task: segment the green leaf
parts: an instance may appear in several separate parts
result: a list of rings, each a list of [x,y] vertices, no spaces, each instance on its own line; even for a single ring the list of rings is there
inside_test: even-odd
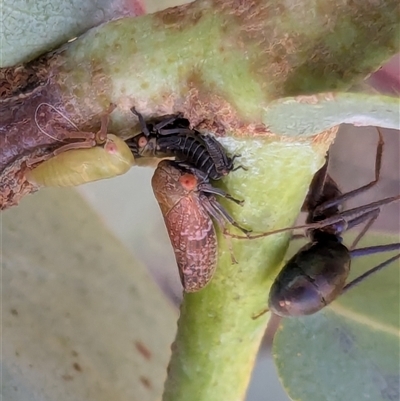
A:
[[[0,7],[1,15],[0,24],[2,28],[0,35],[1,40],[0,67],[11,66],[18,63],[28,61],[76,36],[80,35],[88,29],[112,17],[113,9],[109,0],[92,1],[86,0],[38,0],[34,1],[18,0],[2,0]]]
[[[263,120],[274,133],[291,136],[298,135],[313,135],[343,123],[353,124],[357,126],[375,126],[398,129],[400,125],[400,116],[399,112],[400,102],[399,97],[394,97],[356,93],[322,93],[314,95],[284,98],[270,103],[265,109]]]
[[[130,400],[153,401],[161,396],[165,372],[170,353],[170,345],[176,329],[176,312],[167,301],[146,270],[105,226],[98,215],[71,189],[48,189],[23,200],[19,206],[3,212],[1,216],[2,308],[2,382],[0,398],[9,401],[70,401],[74,400],[97,401],[121,401]]]
[[[273,350],[275,360],[280,378],[290,397],[300,401],[371,401],[391,401],[399,399],[399,359],[400,355],[399,342],[400,331],[399,324],[399,262],[397,261],[350,291],[319,313],[308,317],[283,319],[274,341]],[[392,256],[393,251],[378,255],[356,258],[352,264],[351,279]],[[386,238],[371,234],[362,246],[398,242],[398,237]]]

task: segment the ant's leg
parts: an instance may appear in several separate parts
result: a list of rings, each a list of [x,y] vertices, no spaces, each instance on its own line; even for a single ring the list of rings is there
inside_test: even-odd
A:
[[[375,179],[369,183],[365,185],[354,190],[348,192],[333,199],[325,202],[315,208],[315,214],[320,214],[325,210],[331,207],[342,203],[347,200],[352,198],[369,189],[376,185],[380,178],[380,173],[384,142],[382,134],[379,128],[377,128],[379,136],[379,140],[377,146],[376,156],[375,163]]]
[[[368,221],[366,224],[353,241],[349,248],[349,250],[353,250],[368,231],[371,226],[372,226],[379,215],[380,213],[380,209],[377,209],[370,212],[370,216]],[[356,225],[362,223],[360,222],[351,225],[355,219],[354,219],[348,223],[348,229],[349,229]]]
[[[253,318],[251,319],[255,320],[264,315],[268,312],[270,311],[268,310],[270,309],[266,308],[264,309],[251,317]]]
[[[391,243],[393,244],[388,244],[371,246],[355,249],[350,251],[350,255],[352,259],[355,258],[364,256],[373,255],[378,253],[385,252],[400,250],[400,243]]]
[[[376,266],[367,271],[346,285],[342,290],[342,294],[353,288],[367,278],[374,274],[378,272],[400,258],[400,254],[397,254]],[[380,252],[391,251],[400,249],[400,243],[394,243],[396,244],[391,244],[372,247],[362,248],[357,250],[351,251],[351,256],[361,256],[378,253]]]
[[[296,229],[314,229],[321,228],[341,222],[347,222],[346,229],[349,229],[372,217],[376,213],[380,213],[380,207],[400,200],[400,195],[392,197],[388,197],[372,203],[347,210],[336,215],[316,222],[303,225],[282,228],[268,232],[254,235],[248,238],[259,238]],[[350,219],[353,215],[357,215],[357,217]],[[231,235],[235,238],[241,239],[240,237]]]
[[[318,228],[326,226],[332,224],[336,223],[342,220],[347,221],[350,228],[366,220],[366,215],[371,218],[371,214],[379,213],[375,211],[380,209],[380,207],[400,200],[400,195],[396,195],[398,196],[389,197],[382,199],[378,201],[374,202],[351,209],[342,212],[336,216],[333,216],[320,221],[319,222],[311,223],[307,226],[310,228]],[[352,219],[350,218],[355,215],[358,217]],[[302,226],[297,228],[303,228]]]
[[[291,238],[289,239],[292,240],[296,240],[305,238],[305,235],[303,234],[292,234]]]
[[[302,225],[287,227],[263,233],[246,236],[242,236],[226,233],[233,238],[240,239],[255,239],[264,237],[297,229],[312,229],[321,228],[343,221],[345,221],[355,215],[359,216],[349,222],[353,225],[351,226],[357,225],[353,222],[357,220],[360,223],[367,218],[362,216],[367,215],[370,217],[373,210],[374,212],[382,206],[400,200],[400,195],[386,198],[378,201],[342,212],[339,214],[314,223]]]
[[[314,209],[319,202],[323,193],[325,187],[325,183],[328,175],[327,172],[329,161],[329,153],[327,153],[325,162],[323,166],[316,172],[310,184],[308,192],[301,208],[301,211],[305,211],[308,212]]]
[[[312,228],[310,229],[320,228],[337,223],[341,221],[347,222],[347,230],[353,227],[380,212],[380,207],[400,200],[400,195],[396,195],[398,196],[389,197],[382,199],[378,201],[374,202],[341,212],[339,214],[314,223],[309,223],[308,225],[300,226],[295,226],[291,229],[298,228]],[[275,230],[274,233],[286,231],[290,228],[284,228],[286,229]],[[355,214],[357,216],[351,219]]]

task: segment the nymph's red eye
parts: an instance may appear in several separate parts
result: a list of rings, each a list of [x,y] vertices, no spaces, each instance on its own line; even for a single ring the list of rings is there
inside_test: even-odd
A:
[[[198,183],[197,179],[194,175],[186,173],[181,176],[179,180],[183,188],[187,190],[192,190],[196,187]]]
[[[138,147],[141,148],[145,147],[146,146],[148,142],[146,137],[144,136],[143,136],[138,139]]]

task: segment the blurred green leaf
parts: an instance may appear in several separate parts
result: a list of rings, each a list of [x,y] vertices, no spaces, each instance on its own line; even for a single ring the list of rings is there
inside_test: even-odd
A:
[[[2,307],[2,382],[0,398],[9,401],[123,401],[130,400],[155,401],[161,394],[172,340],[176,329],[176,314],[146,270],[109,231],[100,218],[74,190],[52,188],[24,199],[19,206],[3,212],[1,216]]]
[[[0,24],[2,28],[0,35],[1,40],[0,67],[11,66],[18,63],[28,61],[51,49],[55,48],[70,39],[81,34],[90,28],[97,25],[106,20],[111,18],[115,11],[116,3],[108,0],[35,0],[1,0],[1,15]]]
[[[263,120],[274,133],[291,136],[298,135],[313,135],[343,123],[353,124],[357,126],[376,126],[395,129],[400,128],[400,116],[399,112],[400,98],[373,94],[359,93],[322,93],[314,95],[284,98],[270,103],[265,109]]]
[[[400,356],[399,341],[400,334],[399,321],[399,260],[375,275],[341,297],[330,306],[315,315],[301,318],[283,319],[274,341],[273,350],[275,360],[280,378],[289,395],[297,401],[393,401],[399,399],[399,360]],[[357,258],[352,262],[351,280],[396,253],[388,252],[377,255]],[[398,242],[398,237],[386,237],[370,234],[361,246]]]
[[[128,15],[140,15],[144,12],[150,13],[189,2],[192,0],[135,0],[128,2],[121,0],[9,0],[2,0],[0,6],[0,39],[1,43],[0,54],[0,67],[8,67],[22,62],[26,62],[46,52],[59,46],[70,39],[82,34],[91,28],[109,20]]]

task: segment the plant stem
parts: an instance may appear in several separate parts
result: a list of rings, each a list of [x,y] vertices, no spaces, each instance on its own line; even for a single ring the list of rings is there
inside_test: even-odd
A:
[[[252,317],[266,308],[269,289],[283,259],[289,240],[289,233],[255,240],[239,240],[219,235],[219,263],[214,277],[208,286],[197,293],[185,294],[181,309],[177,336],[174,344],[163,401],[220,401],[238,401],[243,399],[261,340],[266,327],[267,315],[253,321]],[[243,207],[223,202],[239,223],[258,232],[291,225],[295,220],[313,174],[323,161],[326,144],[312,145],[308,142],[299,143],[275,142],[263,140],[236,140],[226,138],[224,144],[233,153],[242,153],[240,161],[248,170],[232,172],[224,182],[226,189],[236,197],[246,201]],[[232,263],[228,242],[232,242],[233,254],[238,263]]]

